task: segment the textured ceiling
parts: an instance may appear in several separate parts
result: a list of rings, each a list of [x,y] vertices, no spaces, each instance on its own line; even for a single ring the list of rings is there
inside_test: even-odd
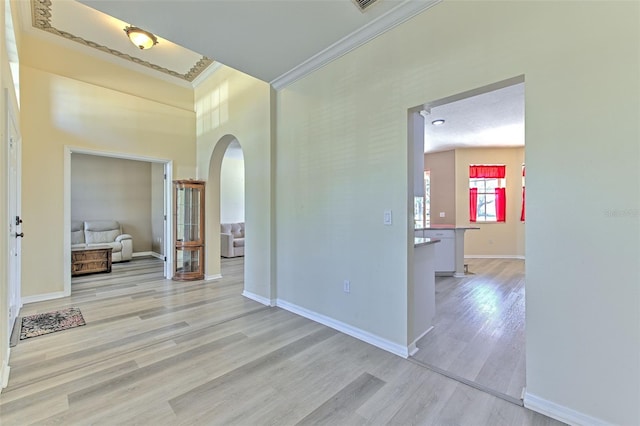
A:
[[[507,147],[524,146],[525,142],[524,123],[524,82],[478,95],[469,97],[430,108],[430,112],[425,119],[425,152],[433,152],[466,147]],[[439,126],[432,125],[433,120],[444,119],[445,123]]]

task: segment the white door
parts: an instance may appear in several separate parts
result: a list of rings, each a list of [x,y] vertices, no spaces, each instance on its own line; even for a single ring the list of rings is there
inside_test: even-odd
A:
[[[8,154],[7,158],[8,184],[8,217],[9,223],[8,244],[9,248],[8,253],[9,257],[8,262],[8,277],[9,327],[8,331],[10,335],[21,306],[21,298],[20,291],[21,279],[20,275],[21,267],[21,243],[22,237],[20,211],[20,201],[21,187],[20,174],[21,150],[20,143],[21,141],[14,118],[13,112],[8,102],[6,102],[8,112],[7,117],[7,138]]]

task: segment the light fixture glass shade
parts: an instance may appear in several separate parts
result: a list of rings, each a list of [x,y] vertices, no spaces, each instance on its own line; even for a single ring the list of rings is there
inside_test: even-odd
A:
[[[132,26],[127,26],[124,30],[132,43],[136,46],[142,50],[151,48],[158,43],[157,38],[152,34],[146,31],[136,27]]]

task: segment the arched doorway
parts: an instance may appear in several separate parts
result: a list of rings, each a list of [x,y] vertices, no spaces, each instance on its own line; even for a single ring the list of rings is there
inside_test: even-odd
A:
[[[242,148],[236,137],[232,135],[224,135],[217,143],[211,155],[209,166],[207,182],[206,211],[206,222],[207,244],[205,268],[206,279],[213,279],[221,277],[221,245],[220,224],[228,222],[244,222],[245,193],[244,188],[244,157]]]

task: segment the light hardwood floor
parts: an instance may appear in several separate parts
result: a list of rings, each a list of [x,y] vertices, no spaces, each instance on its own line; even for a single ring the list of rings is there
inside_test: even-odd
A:
[[[447,372],[517,400],[521,398],[525,382],[525,313],[524,260],[510,259],[467,259],[470,273],[466,278],[436,277],[436,315],[433,329],[416,344],[419,350],[413,358],[425,364]]]
[[[35,424],[184,425],[217,424],[252,425],[326,424],[331,425],[373,424],[478,425],[554,425],[558,422],[463,384],[319,324],[278,308],[266,307],[242,297],[243,258],[223,260],[223,278],[217,281],[175,282],[162,278],[162,265],[154,259],[133,260],[127,264],[114,264],[113,273],[74,278],[72,297],[27,305],[20,314],[25,315],[71,306],[79,306],[88,324],[84,326],[21,341],[12,349],[10,385],[0,394],[0,422],[3,426]]]

